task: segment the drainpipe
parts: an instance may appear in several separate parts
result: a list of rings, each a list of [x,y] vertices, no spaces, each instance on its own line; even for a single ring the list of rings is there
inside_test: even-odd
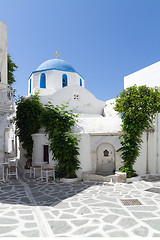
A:
[[[146,132],[146,146],[147,144],[146,148],[147,146],[146,153],[146,174],[149,174],[149,170],[148,161],[148,136],[149,138],[148,133],[148,129]]]

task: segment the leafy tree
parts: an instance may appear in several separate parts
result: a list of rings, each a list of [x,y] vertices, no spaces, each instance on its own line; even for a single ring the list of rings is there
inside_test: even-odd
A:
[[[16,123],[16,133],[22,143],[23,148],[25,149],[27,153],[26,152],[25,156],[27,159],[26,168],[30,167],[32,161],[33,141],[31,135],[38,132],[41,126],[41,120],[40,116],[42,111],[42,106],[39,100],[39,98],[38,94],[34,94],[36,95],[32,95],[28,98],[21,97],[19,101],[17,103],[17,107],[15,123]]]
[[[8,54],[7,53],[8,67],[8,84],[11,86],[15,81],[14,73],[18,67],[12,60],[10,55]]]
[[[120,137],[122,146],[118,151],[122,151],[121,156],[123,160],[123,165],[120,169],[122,172],[126,172],[128,177],[134,176],[136,172],[133,168],[134,162],[135,164],[136,159],[140,154],[142,139],[141,139],[143,131],[151,128],[151,125],[156,113],[160,111],[160,93],[158,89],[150,88],[144,85],[138,87],[135,85],[125,89],[116,97],[116,103],[114,108],[118,113],[122,113],[122,127],[124,134]]]

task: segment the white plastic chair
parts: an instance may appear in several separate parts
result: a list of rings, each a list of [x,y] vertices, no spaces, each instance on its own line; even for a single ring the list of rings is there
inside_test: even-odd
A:
[[[10,178],[10,176],[16,176],[17,181],[18,179],[18,158],[8,158],[8,162],[7,173],[7,178]]]

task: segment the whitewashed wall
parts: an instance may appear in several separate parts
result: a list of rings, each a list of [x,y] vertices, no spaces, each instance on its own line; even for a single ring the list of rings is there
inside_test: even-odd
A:
[[[147,173],[154,174],[160,174],[160,114],[157,114],[156,116],[154,127],[154,131],[149,131],[148,136],[147,138],[147,134],[145,131],[142,137],[143,142],[141,150],[141,153],[136,162],[134,166],[135,169],[139,175],[142,175]],[[146,85],[149,87],[160,87],[160,61],[140,70],[129,75],[125,77],[124,78],[124,88],[126,88],[134,85],[135,83],[137,86]]]
[[[0,88],[4,88],[4,87],[6,88],[8,83],[7,70],[7,26],[4,22],[0,21],[0,67],[1,77]]]
[[[37,162],[43,162],[43,145],[49,145],[49,143],[47,137],[46,138],[45,134],[41,133],[36,133],[38,134],[34,134],[33,133],[32,138],[34,142],[33,152],[32,157],[32,163],[35,164]],[[49,155],[49,165],[47,166],[52,167],[54,166],[54,161],[52,159],[52,154],[50,150]]]
[[[143,142],[140,156],[138,157],[136,162],[134,166],[135,169],[139,175],[148,174],[160,174],[160,137],[159,139],[160,133],[160,114],[157,114],[155,121],[155,129],[152,130],[148,132],[148,138],[146,132],[144,132],[142,138]],[[148,161],[148,165],[147,163]]]
[[[48,101],[49,100],[51,101],[53,105],[60,105],[63,103],[68,101],[69,99],[69,106],[68,110],[71,109],[75,108],[78,109],[73,112],[76,112],[90,114],[97,114],[102,115],[103,109],[105,105],[105,102],[99,100],[94,97],[94,95],[84,88],[76,85],[72,85],[72,86],[65,87],[60,90],[52,95],[48,96],[40,96],[40,99],[43,104],[46,104]],[[78,94],[78,100],[76,97]]]
[[[7,119],[7,115],[5,114],[0,114],[0,162],[3,162],[4,161],[5,151],[5,130]]]
[[[124,88],[126,88],[134,85],[135,83],[137,86],[146,85],[150,87],[156,87],[156,86],[160,87],[160,61],[158,62],[153,64],[140,70],[133,73],[129,75],[124,77]]]
[[[28,80],[28,95],[30,95],[29,90],[30,92],[30,78],[31,80],[31,92],[32,94],[38,91],[38,90],[40,91],[40,95],[48,95],[52,94],[61,89],[62,89],[62,75],[66,73],[67,77],[68,86],[76,85],[80,86],[80,79],[82,79],[82,87],[84,87],[84,80],[78,73],[72,72],[68,72],[56,70],[49,70],[47,71],[37,72],[33,73],[29,79]],[[40,88],[40,77],[42,73],[45,73],[46,77],[46,89],[42,88]]]

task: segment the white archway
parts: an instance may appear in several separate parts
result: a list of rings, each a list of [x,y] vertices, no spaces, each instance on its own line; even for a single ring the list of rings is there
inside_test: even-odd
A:
[[[97,147],[97,166],[96,170],[97,174],[99,174],[105,176],[114,174],[115,168],[116,168],[115,163],[115,148],[111,144],[106,142],[101,144]]]

